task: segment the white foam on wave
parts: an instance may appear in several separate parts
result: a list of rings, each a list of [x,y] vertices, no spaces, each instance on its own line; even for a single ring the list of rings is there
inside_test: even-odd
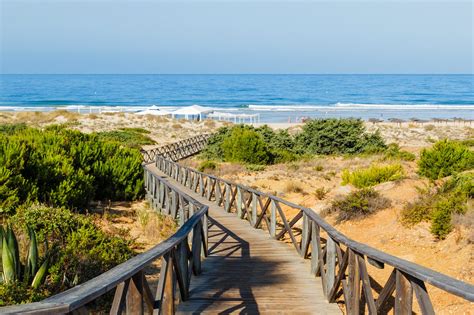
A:
[[[466,111],[474,110],[474,104],[464,105],[455,105],[457,104],[449,105],[427,104],[368,104],[346,103],[337,103],[333,105],[300,105],[296,104],[292,105],[248,105],[248,110],[261,111],[293,111],[297,110],[304,111],[326,111],[349,110],[422,110],[468,110]]]

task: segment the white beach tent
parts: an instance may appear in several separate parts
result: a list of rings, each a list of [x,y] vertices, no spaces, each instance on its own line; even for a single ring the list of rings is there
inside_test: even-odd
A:
[[[137,115],[146,115],[163,116],[172,115],[172,112],[170,112],[165,110],[161,110],[156,106],[154,105],[142,111],[135,113]]]
[[[200,121],[201,119],[202,121],[202,115],[208,113],[210,113],[214,111],[213,109],[204,107],[197,105],[191,105],[193,106],[184,107],[172,112],[173,118],[177,115],[184,115],[186,119],[189,119],[189,116],[198,116]]]

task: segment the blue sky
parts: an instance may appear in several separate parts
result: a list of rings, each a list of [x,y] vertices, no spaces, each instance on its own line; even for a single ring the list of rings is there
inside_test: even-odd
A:
[[[227,1],[120,1],[104,0],[100,1],[0,0],[1,68],[2,73],[473,73],[473,1],[383,1]]]

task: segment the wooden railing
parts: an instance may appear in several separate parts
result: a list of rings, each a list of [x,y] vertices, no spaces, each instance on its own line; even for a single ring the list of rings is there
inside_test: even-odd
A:
[[[77,310],[81,313],[88,311],[88,303],[92,302],[103,296],[110,291],[115,290],[112,306],[109,314],[121,314],[123,310],[130,314],[153,313],[154,310],[165,314],[173,314],[176,300],[187,300],[189,293],[189,288],[192,275],[198,275],[201,271],[201,258],[207,255],[207,222],[208,207],[189,196],[163,178],[157,175],[151,169],[154,165],[145,165],[145,184],[147,191],[147,197],[155,210],[177,219],[181,225],[177,232],[168,239],[149,250],[82,284],[76,286],[66,291],[39,302],[21,305],[0,308],[0,314],[58,314],[67,313]],[[152,293],[144,272],[145,268],[158,259],[162,259],[156,294]],[[179,291],[179,296],[175,296],[175,291]]]
[[[87,310],[87,305],[115,289],[115,293],[110,313],[118,314],[125,310],[131,314],[147,312],[174,313],[175,301],[188,299],[190,282],[193,274],[198,275],[201,270],[201,259],[207,255],[207,219],[208,208],[153,171],[154,166],[181,184],[239,217],[248,221],[251,227],[266,230],[275,239],[291,242],[300,256],[311,261],[311,274],[321,277],[323,290],[329,302],[343,301],[348,314],[369,313],[385,313],[393,308],[396,314],[412,314],[414,294],[421,314],[435,314],[425,283],[472,302],[474,298],[474,286],[385,253],[350,239],[336,230],[312,210],[263,192],[182,166],[174,161],[197,153],[204,147],[209,135],[180,141],[181,146],[168,145],[166,149],[144,153],[145,187],[153,209],[177,219],[181,226],[175,234],[160,244],[89,281],[40,302],[0,308],[1,314],[53,314]],[[155,296],[152,293],[144,272],[145,268],[158,259],[162,259],[160,274]],[[383,285],[379,285],[370,272],[371,268],[381,269],[392,268]],[[149,164],[154,159],[155,165]]]
[[[343,301],[347,314],[369,313],[370,314],[385,313],[393,308],[396,314],[412,314],[414,294],[418,303],[418,309],[423,314],[434,314],[434,309],[425,283],[470,301],[474,301],[474,286],[418,265],[377,250],[367,245],[355,241],[340,233],[312,210],[260,191],[191,169],[157,155],[156,162],[157,168],[191,190],[222,207],[228,212],[234,212],[239,218],[247,220],[252,228],[266,229],[273,239],[290,241],[300,256],[311,261],[311,273],[321,278],[323,290],[329,302]],[[383,285],[378,284],[368,268],[383,269],[388,267],[392,268]]]
[[[177,161],[184,158],[188,157],[200,152],[205,146],[211,134],[202,134],[170,144],[147,150],[141,150],[143,157],[144,163],[150,163],[155,161],[157,156],[161,156],[169,159],[173,161]]]

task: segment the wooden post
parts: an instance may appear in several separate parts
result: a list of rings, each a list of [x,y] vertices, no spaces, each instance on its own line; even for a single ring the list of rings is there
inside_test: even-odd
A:
[[[199,177],[199,192],[200,196],[204,196],[204,179],[202,174],[200,174]]]
[[[252,207],[251,221],[251,225],[254,227],[257,221],[257,210],[258,196],[256,193],[252,193],[252,203],[251,207]]]
[[[329,294],[334,284],[335,276],[335,272],[336,252],[336,248],[334,240],[328,235],[326,246],[327,246],[326,255],[326,294],[330,295]],[[358,263],[357,260],[356,263]]]
[[[220,183],[218,179],[216,179],[215,182],[215,201],[218,206],[220,206],[222,197],[222,195]]]
[[[237,188],[237,214],[238,218],[242,219],[242,192],[240,187],[238,185]]]
[[[174,300],[175,286],[174,287],[175,282],[173,270],[172,253],[171,253],[165,258],[167,259],[166,268],[165,272],[166,272],[164,283],[163,293],[160,306],[160,314],[175,314],[175,304]],[[134,314],[133,312],[129,314]]]
[[[413,289],[410,282],[407,278],[401,271],[397,270],[396,273],[396,289],[395,306],[394,310],[395,314],[407,315],[411,315],[412,313]]]
[[[176,191],[172,190],[171,193],[171,206],[170,213],[173,219],[176,219],[178,207],[177,198],[178,200],[178,195]]]
[[[230,212],[230,202],[231,188],[230,184],[226,183],[225,184],[225,210],[226,212]]]
[[[307,256],[310,238],[311,238],[311,223],[307,215],[303,211],[303,217],[302,234],[301,245],[301,249],[300,253],[303,258],[306,258]]]
[[[143,303],[143,285],[142,283],[143,279],[142,270],[135,275],[131,279],[127,293],[126,302],[126,308],[127,314],[143,314],[144,310]]]
[[[275,238],[276,236],[276,211],[277,211],[275,202],[272,198],[271,202],[270,217],[270,231],[269,231],[272,238]]]
[[[317,241],[318,243],[319,239],[316,234],[317,233],[319,232],[319,228],[316,223],[317,222],[311,222],[312,227],[311,230],[311,275],[312,273],[315,277],[316,276],[318,272],[319,254],[318,246]]]

